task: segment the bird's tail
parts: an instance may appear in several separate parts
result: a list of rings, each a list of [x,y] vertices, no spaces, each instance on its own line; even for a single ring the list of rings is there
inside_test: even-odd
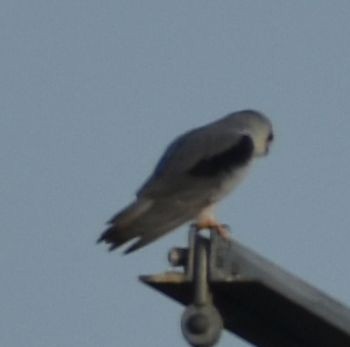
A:
[[[192,219],[194,215],[187,205],[179,206],[172,201],[155,201],[147,199],[138,199],[131,204],[114,217],[108,222],[109,226],[105,232],[101,236],[98,240],[99,243],[103,241],[111,245],[109,250],[113,250],[118,247],[133,239],[138,239],[124,253],[130,253],[146,245],[170,231]]]

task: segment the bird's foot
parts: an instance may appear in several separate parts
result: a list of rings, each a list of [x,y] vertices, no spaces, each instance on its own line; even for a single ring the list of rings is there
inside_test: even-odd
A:
[[[192,224],[192,226],[197,231],[204,230],[202,229],[207,229],[215,232],[219,235],[226,240],[229,240],[231,235],[229,225],[225,224],[213,223],[204,223],[206,224],[200,223],[196,223]]]
[[[209,229],[214,231],[224,239],[227,240],[229,240],[231,235],[230,232],[231,231],[229,226],[226,224],[217,224],[213,226]]]

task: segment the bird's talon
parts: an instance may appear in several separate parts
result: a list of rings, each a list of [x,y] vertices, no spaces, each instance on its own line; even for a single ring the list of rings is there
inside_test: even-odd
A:
[[[220,224],[216,226],[212,229],[224,239],[227,240],[229,240],[231,235],[230,236],[230,231],[231,231],[229,226],[224,224]]]
[[[231,229],[230,225],[226,224],[221,224],[221,226],[225,229],[230,233],[231,233]]]

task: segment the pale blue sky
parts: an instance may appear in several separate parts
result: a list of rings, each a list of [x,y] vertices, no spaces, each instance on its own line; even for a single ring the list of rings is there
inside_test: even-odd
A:
[[[2,239],[0,245],[0,345],[8,347],[116,346],[173,347],[185,346],[178,325],[182,307],[137,282],[138,274],[159,272],[167,268],[166,253],[171,246],[186,244],[186,228],[181,229],[133,255],[123,257],[119,252],[107,253],[105,247],[94,244],[107,219],[131,200],[134,193],[151,171],[163,149],[177,134],[242,108],[255,108],[269,115],[275,125],[276,141],[269,157],[258,162],[246,181],[219,209],[220,220],[230,224],[238,240],[350,306],[349,246],[350,242],[350,163],[350,44],[350,3],[346,1],[189,1],[150,0],[146,1],[37,1],[2,0],[0,4],[0,157],[1,163],[0,204]],[[231,335],[224,333],[219,347],[248,346]]]

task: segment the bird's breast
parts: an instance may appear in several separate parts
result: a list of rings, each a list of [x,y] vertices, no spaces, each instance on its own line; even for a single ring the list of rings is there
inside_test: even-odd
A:
[[[222,177],[221,181],[219,182],[217,190],[213,195],[213,201],[219,201],[233,191],[240,183],[246,175],[249,167],[249,165],[237,169],[230,173]]]

